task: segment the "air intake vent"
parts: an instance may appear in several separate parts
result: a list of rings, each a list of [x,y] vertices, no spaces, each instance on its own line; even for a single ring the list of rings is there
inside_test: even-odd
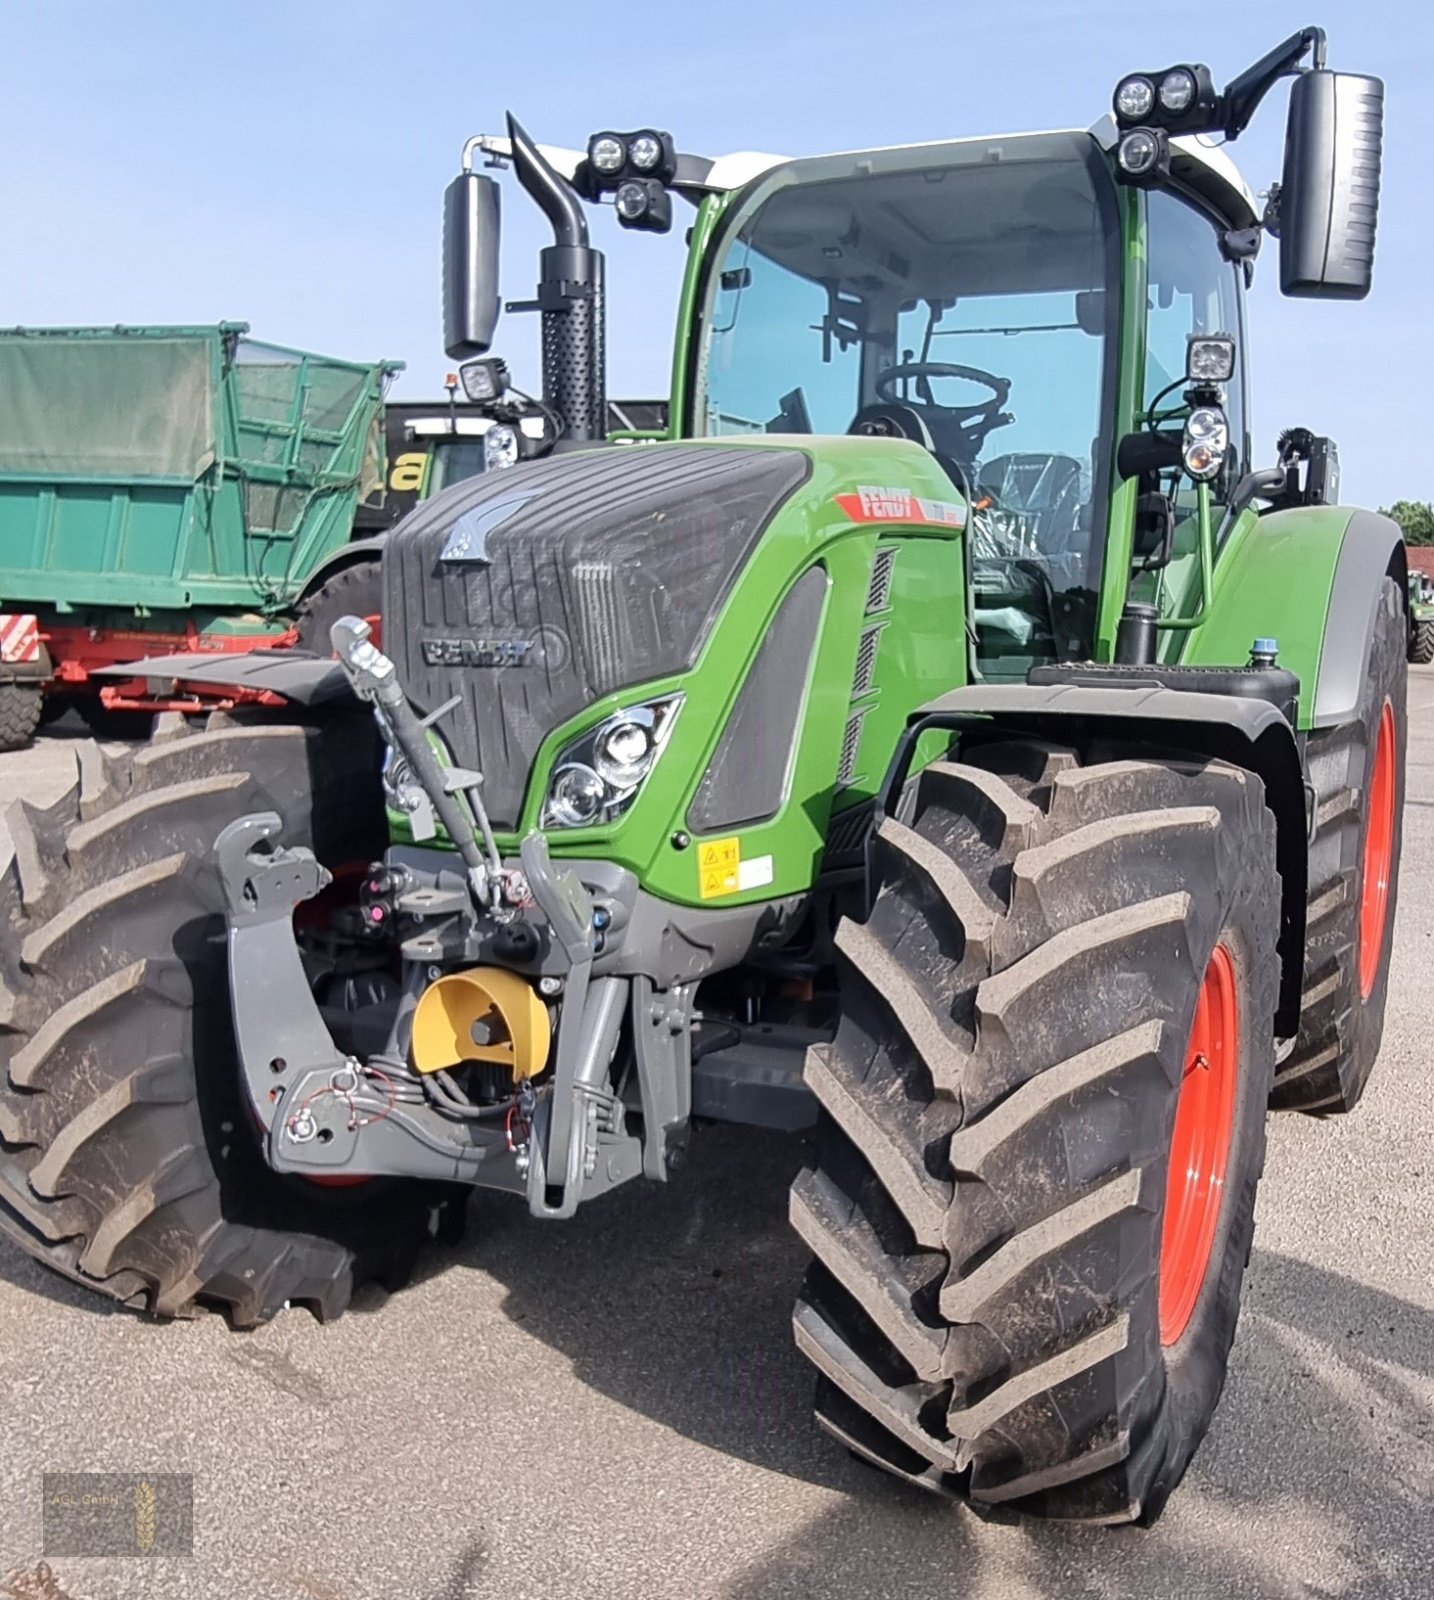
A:
[[[862,698],[871,691],[881,636],[885,624],[876,624],[864,630],[860,639],[851,699],[856,700]]]
[[[875,801],[867,801],[833,816],[829,824],[823,865],[825,870],[834,870],[860,864],[874,820]]]
[[[887,546],[876,551],[865,610],[868,616],[884,610],[888,607],[894,562],[897,554],[897,546]]]
[[[838,774],[838,786],[843,787],[851,783],[856,774],[863,724],[866,712],[864,708],[853,713],[847,723],[843,739]]]

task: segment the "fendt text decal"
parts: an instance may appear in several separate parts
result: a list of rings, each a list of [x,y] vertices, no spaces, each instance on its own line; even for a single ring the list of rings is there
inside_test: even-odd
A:
[[[835,496],[836,503],[854,523],[908,524],[965,528],[967,512],[964,504],[920,497],[903,488],[862,486],[856,492]]]

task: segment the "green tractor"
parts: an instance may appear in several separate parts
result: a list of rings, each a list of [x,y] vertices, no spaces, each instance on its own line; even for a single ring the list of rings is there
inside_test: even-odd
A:
[[[61,802],[14,814],[2,945],[7,1081],[0,1099],[0,1227],[74,1281],[162,1317],[205,1303],[248,1326],[296,1302],[333,1316],[365,1277],[393,1281],[476,1187],[521,1195],[535,1219],[562,1219],[632,1179],[669,1180],[704,1119],[784,1129],[808,1140],[789,1213],[812,1255],[793,1321],[822,1424],[847,1448],[914,1483],[996,1513],[1107,1523],[1156,1518],[1212,1421],[1235,1329],[1271,1106],[1326,1116],[1355,1106],[1380,1050],[1399,859],[1407,678],[1405,551],[1392,521],[1339,505],[1332,444],[1297,430],[1260,466],[1247,432],[1244,294],[1267,232],[1289,295],[1359,299],[1370,287],[1384,95],[1378,80],[1327,71],[1323,32],[1304,30],[1221,90],[1203,65],[1131,74],[1093,131],[976,139],[801,159],[686,156],[659,130],[598,134],[583,153],[538,148],[520,127],[472,142],[446,201],[448,351],[481,359],[498,317],[496,164],[511,167],[554,226],[540,266],[545,406],[562,423],[553,453],[445,489],[395,527],[383,550],[383,641],[354,616],[332,627],[335,656],[248,663],[286,708],[161,726],[139,754],[89,745]],[[696,206],[677,329],[670,428],[657,440],[604,441],[603,270],[583,202],[610,198],[625,226],[663,229],[677,200]],[[1280,78],[1293,77],[1282,188],[1263,217],[1225,150]]]
[[[1424,573],[1410,571],[1407,582],[1408,634],[1407,656],[1409,663],[1424,665],[1434,661],[1434,580]]]

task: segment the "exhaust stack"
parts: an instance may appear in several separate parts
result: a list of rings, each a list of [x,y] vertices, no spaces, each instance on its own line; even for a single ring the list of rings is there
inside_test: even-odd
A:
[[[606,409],[603,253],[589,246],[588,224],[576,191],[550,164],[511,113],[507,119],[515,171],[523,187],[544,211],[554,231],[554,244],[541,250],[537,303],[542,319],[542,389],[544,402],[562,418],[561,439],[594,441],[605,437]]]

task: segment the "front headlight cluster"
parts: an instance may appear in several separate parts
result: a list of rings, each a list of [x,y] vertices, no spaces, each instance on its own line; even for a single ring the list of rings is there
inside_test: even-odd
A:
[[[624,708],[561,750],[553,771],[543,811],[543,827],[585,827],[613,821],[631,807],[669,736],[684,697],[677,693]]]
[[[1218,476],[1224,464],[1229,447],[1229,428],[1225,413],[1216,406],[1201,406],[1193,410],[1186,422],[1182,444],[1183,459],[1186,472],[1197,481],[1208,481]]]

